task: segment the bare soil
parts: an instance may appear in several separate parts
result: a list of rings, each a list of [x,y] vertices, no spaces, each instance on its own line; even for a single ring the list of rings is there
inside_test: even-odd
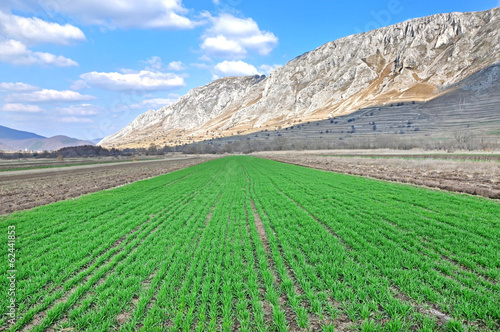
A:
[[[170,158],[161,160],[134,162],[126,162],[58,168],[0,172],[0,215],[10,213],[80,196],[86,194],[120,186],[140,180],[171,172],[205,162],[215,158],[215,156],[199,156],[195,157]]]
[[[255,156],[307,167],[346,174],[357,175],[396,182],[412,184],[449,191],[471,194],[500,200],[500,163],[496,161],[487,161],[439,160],[428,158],[415,159],[392,158],[366,158],[366,153],[363,157],[353,156],[346,157],[314,154],[310,152],[293,151],[277,152],[256,153]]]

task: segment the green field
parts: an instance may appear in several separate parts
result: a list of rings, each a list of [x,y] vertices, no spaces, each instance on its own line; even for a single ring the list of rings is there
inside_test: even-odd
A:
[[[495,331],[500,329],[500,203],[496,201],[309,169],[251,157],[227,157],[119,188],[6,216],[0,219],[2,252],[0,309],[2,313],[0,327],[41,331],[51,327],[68,331],[166,331],[233,331],[339,330],[366,331]],[[15,252],[17,321],[11,326],[3,313],[8,311],[7,246],[7,230],[13,224],[16,232]]]

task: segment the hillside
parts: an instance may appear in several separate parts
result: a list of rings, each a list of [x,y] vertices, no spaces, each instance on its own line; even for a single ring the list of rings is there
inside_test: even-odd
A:
[[[0,125],[0,139],[3,140],[19,140],[37,138],[46,138],[42,136],[34,133],[23,131],[17,130],[3,126]]]
[[[155,111],[151,110],[141,115],[129,125],[117,133],[103,139],[99,144],[108,147],[126,147],[147,146],[152,143],[173,145],[285,127],[290,127],[300,122],[316,121],[350,114],[375,107],[383,109],[392,104],[424,104],[436,98],[449,94],[455,103],[463,94],[450,94],[466,84],[468,78],[500,62],[500,42],[497,35],[500,30],[500,7],[483,12],[441,14],[406,21],[395,25],[339,39],[298,57],[272,72],[269,77],[247,77],[225,78],[193,90],[173,104]],[[482,107],[471,99],[472,105]]]
[[[238,151],[306,149],[325,148],[401,148],[424,147],[432,149],[443,148],[485,149],[497,146],[500,141],[500,71],[500,64],[487,68],[473,75],[454,87],[452,91],[425,102],[400,102],[382,106],[368,107],[346,115],[333,117],[327,120],[298,122],[292,126],[264,129],[254,133],[207,140],[187,146],[187,151],[194,152],[225,151]]]

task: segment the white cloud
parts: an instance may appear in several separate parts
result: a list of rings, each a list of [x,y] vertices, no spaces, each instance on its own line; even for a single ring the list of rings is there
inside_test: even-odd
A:
[[[183,7],[181,0],[144,0],[140,1],[134,0],[89,0],[53,1],[24,0],[30,8],[47,7],[46,12],[55,12],[69,15],[77,19],[84,24],[95,25],[111,28],[150,28],[173,29],[190,29],[198,25],[187,17],[188,10]]]
[[[78,28],[70,24],[60,25],[61,24],[47,22],[36,17],[30,18],[23,17],[11,14],[7,14],[0,11],[0,34],[24,43],[29,45],[41,43],[47,43],[63,45],[68,45],[74,42],[86,40],[84,33]]]
[[[59,91],[60,90],[43,89],[43,90],[26,93],[22,93],[12,94],[6,97],[6,101],[11,102],[28,102],[32,103],[43,102],[68,102],[83,101],[95,99],[95,97],[88,95],[83,95],[77,92],[69,90],[65,90]]]
[[[219,5],[220,4],[220,0],[213,0],[213,2],[215,5]]]
[[[258,70],[254,66],[242,61],[224,61],[217,64],[214,69],[217,77],[224,76],[246,76],[255,75],[259,74]]]
[[[148,91],[169,90],[185,86],[184,79],[176,74],[170,73],[155,72],[144,70],[139,72],[124,74],[116,72],[91,72],[80,75],[80,78],[88,84],[107,90],[120,91]]]
[[[90,104],[83,104],[79,105],[72,105],[68,107],[60,108],[55,109],[61,114],[68,115],[76,115],[85,116],[96,115],[101,113],[105,110],[102,106],[98,106]]]
[[[262,55],[266,55],[270,53],[278,43],[278,39],[273,33],[266,31],[262,31],[254,20],[250,18],[238,18],[230,14],[225,13],[217,17],[207,16],[211,22],[210,28],[208,28],[203,36],[203,41],[201,45],[201,49],[211,56],[222,57],[227,57],[235,59],[245,58],[251,51]]]
[[[261,34],[263,33],[259,28],[257,24],[253,19],[249,18],[244,19],[242,18],[238,18],[230,14],[225,13],[220,15],[219,17],[212,18],[213,26],[209,30],[209,32],[217,35],[220,34],[227,36],[248,37]]]
[[[58,121],[64,123],[90,123],[94,122],[90,119],[86,118],[81,118],[73,116],[71,117],[66,117],[58,118]]]
[[[186,69],[185,65],[180,61],[173,61],[171,62],[170,62],[167,68],[168,70],[177,71],[181,71]]]
[[[78,63],[68,58],[61,56],[57,56],[49,53],[39,52],[34,52],[26,47],[22,42],[11,39],[0,40],[0,62],[5,62],[17,65],[47,65],[65,67],[78,66]]]
[[[14,82],[3,82],[1,83],[0,84],[0,91],[31,91],[38,90],[41,89],[37,87],[32,85],[20,82],[12,83]]]
[[[2,111],[11,112],[20,112],[35,113],[42,112],[45,110],[35,105],[29,105],[18,103],[8,103],[4,105],[3,104]]]
[[[215,37],[209,37],[204,40],[201,46],[202,49],[208,52],[211,56],[221,57],[242,58],[246,56],[247,50],[241,45],[239,41],[235,40],[231,40],[222,35],[219,35]]]

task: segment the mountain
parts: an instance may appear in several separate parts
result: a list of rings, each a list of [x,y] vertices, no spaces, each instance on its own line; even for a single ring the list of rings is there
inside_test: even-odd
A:
[[[367,148],[384,148],[407,149],[411,148],[493,150],[497,149],[500,141],[500,71],[500,63],[479,71],[456,85],[451,91],[424,102],[402,102],[364,108],[355,112],[325,120],[301,122],[291,126],[273,130],[266,129],[249,134],[237,135],[197,142],[186,147],[186,151],[195,153],[216,152],[249,152],[258,150],[317,149]]]
[[[87,145],[95,145],[94,143],[60,135],[47,138],[33,133],[17,130],[2,126],[0,126],[0,150],[5,151],[18,151],[22,150],[37,151],[43,151],[45,150],[52,151],[65,147]]]
[[[409,103],[424,103],[453,92],[466,85],[467,78],[500,62],[500,7],[481,12],[440,14],[415,19],[364,33],[350,36],[331,42],[292,60],[284,66],[273,71],[269,76],[224,78],[193,90],[173,104],[155,111],[151,110],[141,115],[119,132],[103,139],[99,144],[108,147],[126,147],[147,146],[152,143],[171,145],[233,135],[292,126],[298,122],[315,121],[348,114],[375,106],[384,107],[392,104]]]
[[[21,131],[17,130],[3,126],[0,126],[0,139],[15,140],[19,140],[37,138],[46,138],[44,137],[31,132]]]

